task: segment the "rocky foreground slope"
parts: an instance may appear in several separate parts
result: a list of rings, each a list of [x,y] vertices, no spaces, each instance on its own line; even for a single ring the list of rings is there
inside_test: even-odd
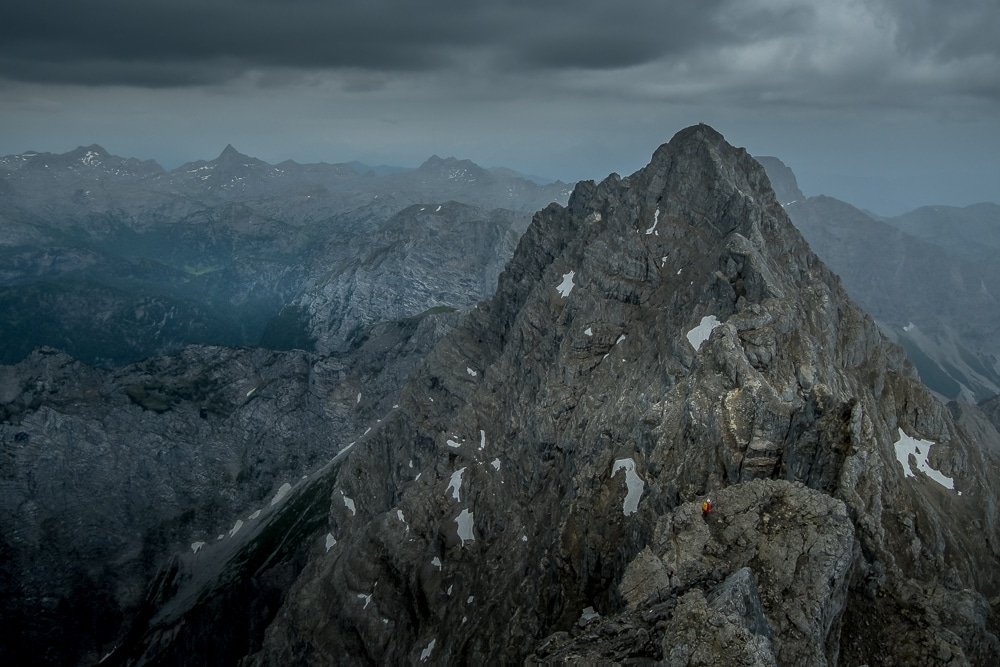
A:
[[[106,663],[240,662],[244,665],[656,661],[671,665],[990,664],[1000,659],[997,625],[1000,545],[997,486],[1000,435],[976,408],[942,405],[918,380],[905,356],[845,294],[837,278],[812,254],[781,208],[760,165],[706,125],[682,130],[634,175],[578,184],[566,208],[553,205],[537,214],[500,280],[497,292],[436,346],[403,390],[401,401],[361,440],[268,507],[257,523],[231,539],[179,557],[163,572],[131,634]],[[256,591],[285,587],[265,605]]]

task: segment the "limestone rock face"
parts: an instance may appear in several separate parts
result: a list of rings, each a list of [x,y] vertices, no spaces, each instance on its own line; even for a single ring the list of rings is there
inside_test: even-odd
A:
[[[958,664],[990,662],[1000,657],[995,631],[1000,535],[995,482],[1000,436],[976,408],[950,412],[919,382],[904,355],[845,294],[838,279],[812,254],[783,211],[760,164],[705,125],[679,132],[636,174],[579,184],[565,207],[552,205],[537,214],[500,278],[496,296],[481,303],[431,351],[403,389],[400,406],[311,483],[329,485],[325,524],[308,545],[309,559],[257,647],[248,643],[243,665],[570,662],[658,661],[668,664],[899,664],[948,656]],[[208,643],[219,624],[196,626],[191,617],[149,622],[145,636],[173,637],[174,646]],[[868,621],[892,628],[894,641],[872,644]],[[149,660],[149,644],[140,642],[119,655]],[[202,601],[218,595],[225,582],[220,578],[202,588]]]
[[[1,656],[14,663],[31,658],[47,664],[92,664],[120,641],[127,619],[135,614],[155,573],[176,553],[205,550],[250,528],[283,484],[292,484],[327,461],[397,404],[402,381],[457,316],[444,314],[369,327],[358,347],[341,357],[321,357],[307,353],[192,346],[175,356],[148,360],[113,371],[93,368],[53,349],[40,349],[16,366],[0,366],[0,540],[5,578],[0,579]],[[44,640],[57,633],[59,643]]]

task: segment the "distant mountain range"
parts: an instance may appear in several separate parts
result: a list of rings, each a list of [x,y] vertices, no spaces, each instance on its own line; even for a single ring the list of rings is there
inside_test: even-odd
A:
[[[57,347],[88,363],[113,366],[154,355],[174,352],[189,343],[342,349],[350,343],[344,336],[377,317],[395,318],[415,315],[430,307],[466,307],[488,294],[533,211],[568,197],[570,186],[558,182],[540,186],[508,170],[486,170],[466,160],[433,157],[415,170],[358,170],[358,165],[300,164],[288,161],[274,166],[226,147],[216,160],[191,162],[167,173],[154,163],[114,157],[96,145],[61,154],[28,153],[0,159],[0,362],[15,363],[40,344]],[[345,293],[332,314],[311,306],[334,275],[363,273],[364,257],[409,250],[397,244],[408,224],[414,229],[436,219],[461,281],[450,291],[440,279],[436,288],[401,302],[381,300],[379,313],[369,313]],[[449,269],[430,254],[424,264],[440,272]],[[491,242],[479,237],[489,225]],[[361,294],[377,289],[357,284]]]
[[[924,207],[898,217],[881,219],[836,199],[824,196],[805,197],[799,189],[793,173],[777,158],[759,157],[793,223],[801,230],[813,249],[840,277],[851,296],[875,318],[886,333],[904,347],[920,373],[921,379],[944,398],[978,402],[1000,393],[1000,262],[995,261],[1000,249],[1000,205],[986,202],[965,207]]]

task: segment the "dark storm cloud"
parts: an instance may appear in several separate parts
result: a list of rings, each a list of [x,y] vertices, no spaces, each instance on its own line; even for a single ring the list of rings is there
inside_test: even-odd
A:
[[[676,3],[659,0],[624,0],[613,4],[599,0],[506,1],[442,0],[415,2],[396,0],[285,1],[251,0],[175,0],[171,2],[132,0],[96,0],[68,3],[56,0],[15,3],[0,12],[0,72],[7,77],[24,81],[161,86],[225,80],[238,71],[254,68],[354,68],[395,71],[429,70],[460,64],[470,56],[497,63],[502,67],[608,69],[640,64],[662,57],[713,47],[736,38],[732,29],[719,20],[729,0]]]
[[[460,0],[130,0],[34,0],[0,8],[0,79],[46,84],[121,85],[144,88],[188,87],[233,81],[250,72],[253,82],[293,81],[312,72],[336,72],[344,91],[361,93],[379,90],[401,74],[445,74],[436,82],[440,89],[517,97],[533,85],[538,94],[558,88],[593,97],[828,107],[857,105],[910,106],[947,95],[1000,102],[1000,4],[995,0],[863,0],[841,3],[816,0]]]

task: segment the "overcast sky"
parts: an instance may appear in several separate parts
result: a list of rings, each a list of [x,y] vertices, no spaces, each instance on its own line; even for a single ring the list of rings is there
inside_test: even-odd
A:
[[[415,166],[434,153],[566,180],[632,173],[680,128],[705,121],[752,154],[777,156],[794,169],[806,195],[826,193],[886,215],[930,203],[959,205],[1000,200],[1000,4],[997,0],[75,0],[33,0],[4,3],[0,11],[0,156],[31,150],[61,152],[97,142],[116,155],[158,160],[165,168],[218,155],[226,144],[270,162],[360,161]]]

